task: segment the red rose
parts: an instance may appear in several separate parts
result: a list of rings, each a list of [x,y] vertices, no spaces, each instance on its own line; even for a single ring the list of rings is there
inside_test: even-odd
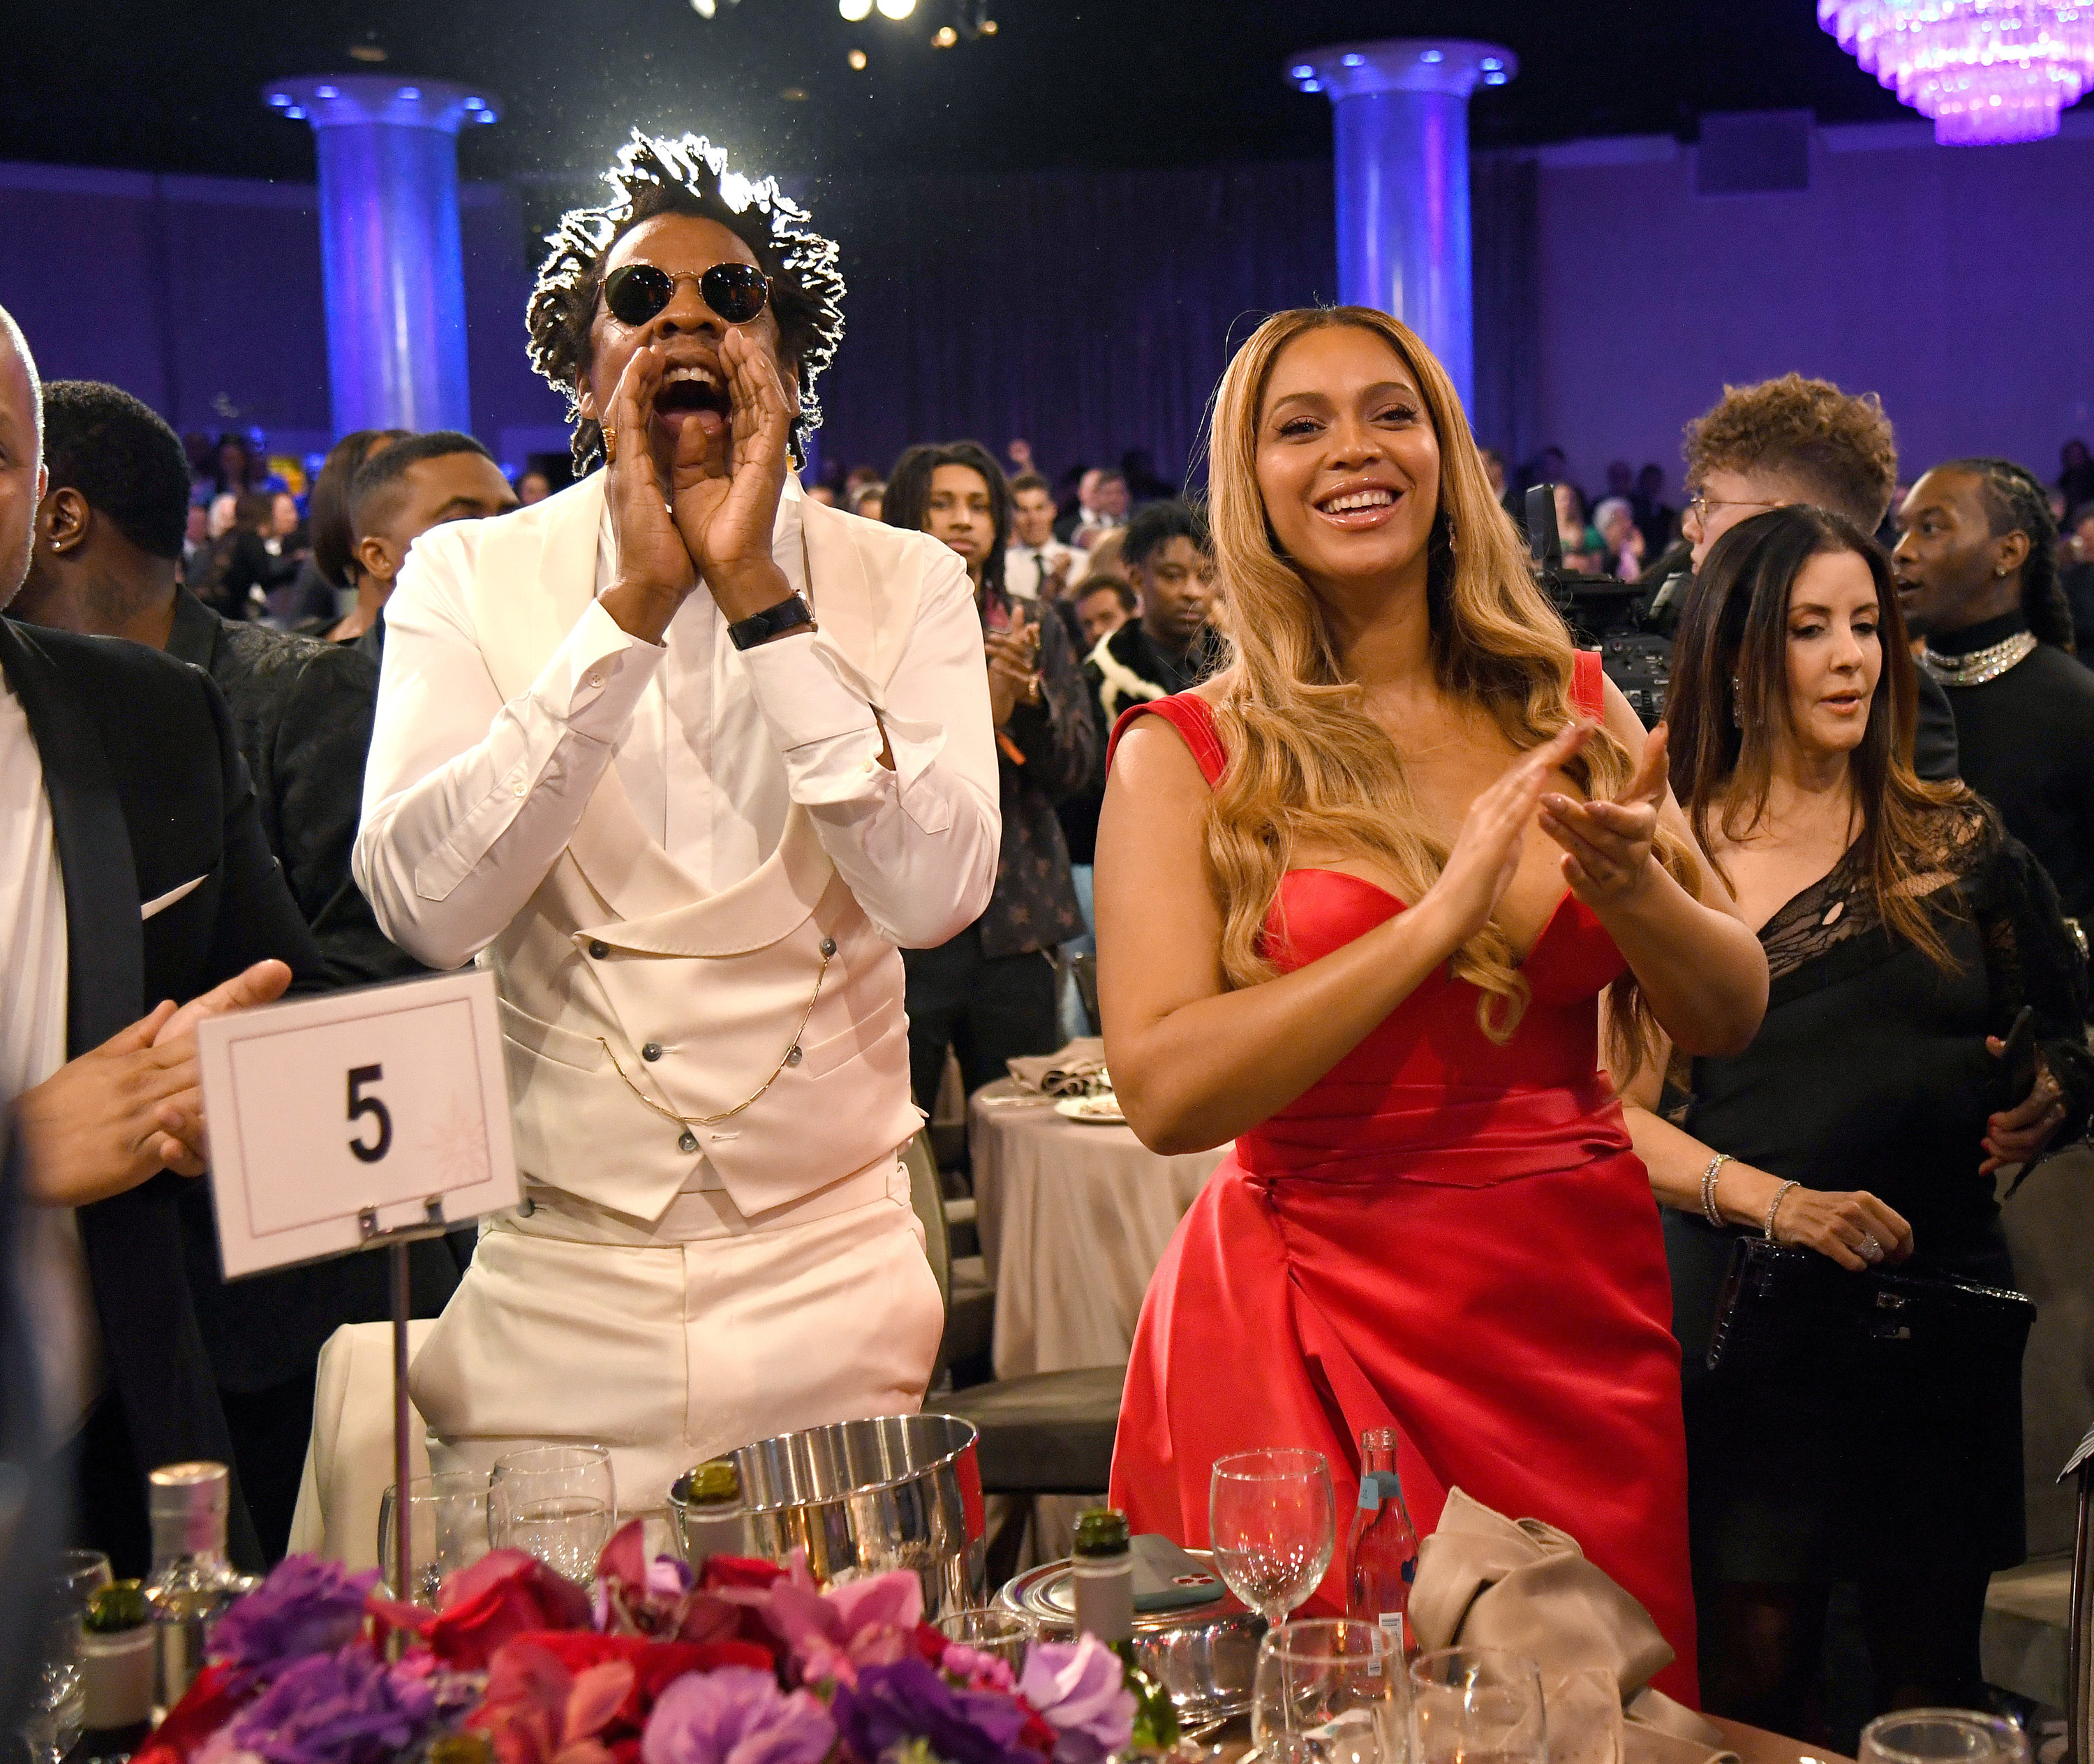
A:
[[[426,1629],[426,1640],[434,1653],[450,1665],[467,1671],[484,1670],[493,1655],[510,1639],[523,1633],[585,1627],[591,1619],[588,1592],[531,1556],[516,1550],[497,1550],[445,1581],[439,1594],[440,1613]]]
[[[634,1682],[629,1694],[600,1737],[610,1745],[627,1729],[636,1734],[642,1729],[657,1698],[674,1680],[692,1672],[708,1672],[727,1666],[743,1666],[775,1674],[775,1662],[770,1651],[749,1642],[731,1641],[697,1644],[598,1634],[588,1629],[529,1635],[528,1642],[556,1658],[569,1673],[578,1675],[588,1668],[610,1662],[625,1662],[633,1667]]]
[[[726,1587],[764,1590],[787,1576],[786,1568],[767,1560],[715,1555],[705,1558],[699,1584],[702,1589],[711,1592]]]
[[[264,1688],[259,1678],[229,1662],[206,1666],[175,1706],[171,1709],[136,1757],[141,1764],[181,1764]]]

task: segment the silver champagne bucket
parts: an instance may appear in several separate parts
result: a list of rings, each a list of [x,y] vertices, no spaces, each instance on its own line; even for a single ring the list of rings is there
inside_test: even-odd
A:
[[[988,1592],[985,1533],[975,1426],[960,1417],[921,1413],[836,1423],[767,1439],[728,1453],[741,1478],[750,1553],[782,1563],[795,1547],[805,1549],[810,1572],[824,1583],[904,1568],[916,1571],[923,1585],[925,1619],[986,1603]],[[688,1472],[669,1491],[680,1538],[687,1511]]]

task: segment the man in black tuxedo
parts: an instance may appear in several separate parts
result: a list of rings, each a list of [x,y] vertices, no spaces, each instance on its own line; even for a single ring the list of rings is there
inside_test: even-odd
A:
[[[31,1284],[48,1422],[72,1476],[76,1534],[108,1553],[119,1575],[143,1573],[150,1556],[143,1478],[157,1464],[196,1458],[233,1462],[230,1436],[191,1300],[177,1205],[184,1180],[202,1173],[205,1142],[193,1027],[203,1015],[273,1000],[293,981],[322,984],[320,958],[265,843],[225,700],[203,673],[144,646],[32,628],[0,617],[0,942],[9,1009],[0,1019],[0,1103],[20,1143],[26,1186],[24,1278]],[[44,492],[40,393],[33,360],[11,316],[0,310],[0,609],[11,601],[27,573],[35,512]],[[261,1566],[236,1466],[229,1537],[236,1561]]]
[[[261,829],[319,949],[328,980],[338,985],[412,976],[425,971],[384,938],[349,872],[377,689],[377,663],[356,649],[221,617],[178,584],[177,560],[189,488],[186,462],[177,436],[153,411],[118,388],[93,381],[54,381],[44,389],[46,489],[38,505],[28,576],[9,611],[24,623],[144,643],[204,669],[224,693],[252,780]],[[389,1284],[383,1258],[354,1256],[228,1282],[221,1280],[211,1197],[200,1184],[181,1196],[189,1280],[259,1538],[267,1557],[280,1555],[290,1533],[311,1425],[315,1366],[322,1345],[338,1326],[389,1316]],[[459,1264],[445,1242],[413,1245],[415,1315],[437,1316],[456,1285]],[[485,474],[506,498],[509,486],[483,454]]]

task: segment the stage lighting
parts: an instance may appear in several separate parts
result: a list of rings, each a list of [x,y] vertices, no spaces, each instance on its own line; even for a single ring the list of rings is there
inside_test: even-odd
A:
[[[702,17],[710,20],[715,16],[716,8],[714,0],[690,0],[693,9]]]
[[[847,21],[855,23],[862,21],[869,16],[872,9],[872,0],[838,0],[838,10],[842,18]]]
[[[940,28],[934,35],[932,39],[933,46],[941,48],[949,48],[956,46],[958,39],[957,32],[950,24]]]
[[[916,0],[877,0],[878,9],[883,16],[895,20],[906,20],[912,15],[915,8]]]
[[[848,60],[849,65],[854,71],[863,71],[867,67],[868,59],[865,51],[861,49],[854,48],[849,52]]]

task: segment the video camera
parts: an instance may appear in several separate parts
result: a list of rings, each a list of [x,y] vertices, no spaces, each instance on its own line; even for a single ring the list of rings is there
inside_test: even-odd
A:
[[[1600,651],[1604,673],[1617,685],[1647,726],[1662,718],[1669,684],[1671,644],[1644,628],[1644,589],[1613,576],[1573,571],[1565,569],[1553,485],[1543,483],[1526,492],[1527,533],[1538,582],[1570,626],[1575,642]]]

